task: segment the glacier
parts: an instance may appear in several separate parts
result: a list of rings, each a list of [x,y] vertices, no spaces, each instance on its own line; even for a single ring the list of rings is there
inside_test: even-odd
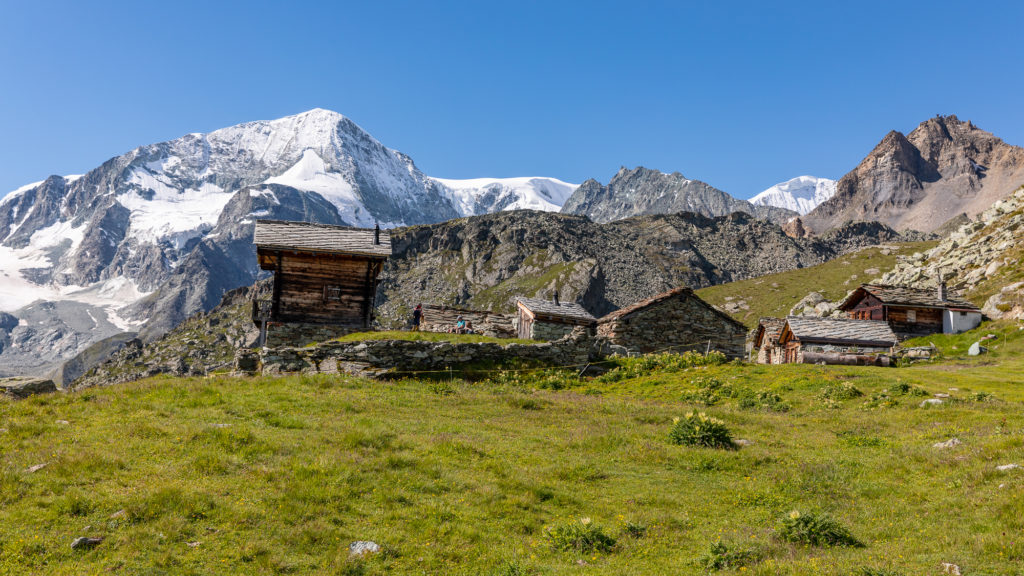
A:
[[[756,195],[749,200],[752,204],[777,207],[795,211],[801,215],[807,214],[817,206],[830,198],[835,194],[837,181],[808,175],[803,175],[772,186]]]

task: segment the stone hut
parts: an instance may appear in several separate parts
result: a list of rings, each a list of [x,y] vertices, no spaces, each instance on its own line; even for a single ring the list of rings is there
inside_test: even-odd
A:
[[[581,326],[591,330],[597,321],[590,313],[579,304],[559,302],[557,295],[551,300],[547,300],[532,298],[518,298],[516,322],[517,336],[523,339],[531,339],[552,341],[557,340],[573,332],[574,328]]]
[[[836,364],[875,364],[888,365],[888,355],[898,343],[897,337],[886,322],[878,320],[860,320],[791,316],[786,319],[779,338],[779,344],[783,350],[783,363]]]
[[[783,350],[780,345],[779,340],[783,328],[786,322],[785,318],[762,317],[753,332],[752,343],[752,349],[755,354],[755,362],[761,364],[781,364],[783,360]]]
[[[517,329],[513,326],[515,316],[510,314],[504,314],[487,311],[473,310],[426,304],[422,306],[421,330],[431,332],[448,332],[456,323],[459,316],[471,323],[475,333],[498,338],[515,338]]]
[[[264,330],[264,343],[268,346],[299,346],[370,328],[372,324],[378,276],[386,259],[391,255],[391,244],[389,232],[378,229],[364,229],[285,221],[257,220],[254,236],[260,268],[274,273],[272,298],[253,302],[253,321]]]
[[[953,334],[976,328],[982,322],[982,312],[978,307],[965,300],[955,297],[948,293],[945,283],[940,281],[936,289],[925,289],[902,286],[863,284],[848,295],[837,309],[847,312],[851,319],[878,320],[886,322],[901,340],[938,333]]]
[[[597,334],[613,344],[622,346],[631,352],[646,353],[661,351],[681,352],[689,350],[705,351],[709,349],[721,351],[731,358],[741,358],[745,357],[746,326],[702,300],[689,288],[681,287],[663,293],[608,314],[598,321]]]

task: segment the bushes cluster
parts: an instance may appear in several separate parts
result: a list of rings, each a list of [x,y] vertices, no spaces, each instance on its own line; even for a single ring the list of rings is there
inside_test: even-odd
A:
[[[862,547],[865,545],[857,539],[843,526],[839,522],[824,514],[804,513],[795,510],[782,520],[777,532],[780,538],[786,541],[806,545],[828,547]]]
[[[602,552],[610,552],[616,544],[616,539],[605,532],[602,527],[592,522],[590,518],[581,518],[581,519],[551,526],[545,529],[545,537],[551,547],[561,551],[571,551],[579,553]]]
[[[715,351],[705,354],[689,351],[682,354],[667,353],[655,354],[649,354],[633,357],[616,357],[611,360],[613,368],[596,379],[602,382],[611,383],[642,376],[654,371],[671,372],[676,372],[695,367],[704,366],[717,366],[727,362],[727,357],[721,352]]]
[[[683,418],[675,418],[669,436],[670,443],[679,445],[731,449],[735,448],[731,433],[723,421],[709,416],[702,412],[696,414],[691,412],[686,414]]]
[[[709,551],[697,560],[698,566],[706,571],[739,568],[758,560],[760,555],[757,550],[751,548],[728,545],[720,541],[716,541],[711,546]]]

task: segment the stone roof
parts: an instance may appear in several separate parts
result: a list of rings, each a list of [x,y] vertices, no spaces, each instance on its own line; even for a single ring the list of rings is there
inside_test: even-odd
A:
[[[889,346],[894,345],[899,341],[886,321],[876,320],[863,320],[841,319],[795,316],[791,316],[786,318],[786,325],[795,338],[802,342],[818,342],[842,344],[880,345]]]
[[[754,342],[757,343],[758,337],[763,331],[763,338],[772,344],[778,344],[782,331],[786,323],[786,319],[773,317],[763,317],[759,319],[758,326],[755,331]]]
[[[746,326],[729,315],[699,298],[689,287],[678,287],[677,288],[664,292],[622,308],[606,315],[599,320],[599,324],[624,318],[629,315],[650,306],[655,305],[676,296],[682,295],[686,295],[696,300],[707,307],[722,318],[746,330]]]
[[[597,320],[585,309],[580,304],[560,302],[557,304],[550,300],[519,297],[517,302],[531,312],[537,314],[553,318],[562,318],[579,322],[592,323]]]
[[[380,239],[378,244],[374,243],[375,229],[370,229],[346,227],[300,222],[268,220],[257,220],[254,235],[254,243],[261,248],[344,254],[352,254],[387,258],[392,252],[390,234],[388,230],[380,230]]]
[[[877,298],[885,304],[937,308],[945,308],[979,311],[978,307],[967,301],[948,294],[946,300],[940,300],[936,289],[926,289],[903,286],[864,284],[855,290],[840,304],[839,309],[846,310],[853,306],[867,293]]]

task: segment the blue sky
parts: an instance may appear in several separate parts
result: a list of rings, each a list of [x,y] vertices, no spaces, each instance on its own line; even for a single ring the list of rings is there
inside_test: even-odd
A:
[[[569,2],[173,2],[57,2],[0,0],[0,194],[52,174],[81,173],[137,146],[258,119],[270,119],[321,106],[348,115],[386,145],[409,154],[427,175],[451,178],[547,175],[578,183],[591,176],[606,183],[619,167],[642,165],[702,180],[742,198],[801,173],[837,178],[854,167],[890,129],[908,132],[931,115],[954,113],[1016,145],[1024,145],[1024,45],[1021,41],[1024,7],[1022,2]]]

